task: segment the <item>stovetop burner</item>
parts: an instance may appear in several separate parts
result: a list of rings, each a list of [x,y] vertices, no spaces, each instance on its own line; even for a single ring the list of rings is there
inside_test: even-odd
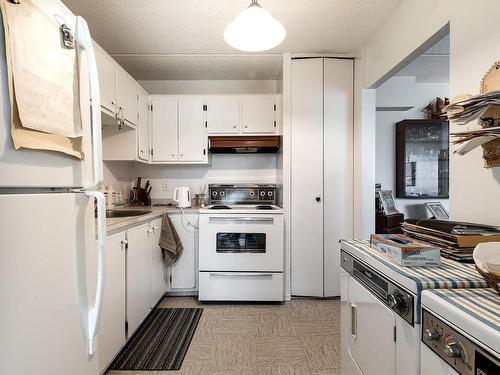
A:
[[[231,209],[232,208],[226,205],[215,205],[211,207],[210,208],[210,209],[215,210],[227,209]]]
[[[260,210],[271,210],[274,208],[270,205],[257,205],[255,208],[255,209]]]

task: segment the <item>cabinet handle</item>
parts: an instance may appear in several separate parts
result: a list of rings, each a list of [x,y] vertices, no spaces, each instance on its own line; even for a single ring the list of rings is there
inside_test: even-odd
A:
[[[180,157],[183,157],[185,155],[181,154],[180,153]]]
[[[238,128],[236,127],[238,126],[233,126],[234,129]]]
[[[321,198],[319,196],[315,198],[316,202],[321,202]]]
[[[248,128],[247,124],[246,126],[245,124],[244,128]]]
[[[354,339],[358,338],[357,337],[357,306],[351,302],[351,334]]]
[[[176,154],[171,154],[171,157],[174,157],[175,155]]]
[[[152,234],[153,232],[153,230],[152,229],[148,229],[147,232],[148,234]]]
[[[153,231],[159,230],[158,229],[158,227],[156,226],[154,226],[152,227]]]

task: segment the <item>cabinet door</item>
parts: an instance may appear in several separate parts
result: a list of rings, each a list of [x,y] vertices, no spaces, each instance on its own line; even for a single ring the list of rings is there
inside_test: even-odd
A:
[[[183,253],[171,267],[171,289],[196,289],[196,270],[197,250],[196,246],[197,230],[188,223],[198,226],[198,215],[172,215],[171,219],[183,245]]]
[[[242,115],[242,129],[243,133],[273,133],[277,130],[277,126],[275,113],[275,96],[248,96],[242,98],[242,107],[241,111]]]
[[[102,307],[99,324],[99,370],[103,372],[126,342],[125,329],[125,248],[126,245],[125,233],[121,233],[111,237],[108,237],[105,243],[105,275],[102,302]]]
[[[350,307],[351,311],[348,323],[350,330],[348,337],[349,350],[353,359],[361,371],[365,375],[377,375],[381,374],[388,375],[395,374],[396,360],[396,346],[394,340],[395,317],[393,312],[375,297],[357,281],[350,277],[349,284]]]
[[[148,96],[144,94],[140,94],[139,98],[138,129],[139,138],[138,147],[138,158],[145,161],[150,161],[150,126],[149,119],[148,100]]]
[[[152,126],[152,146],[153,151],[152,160],[157,162],[168,161],[174,161],[178,160],[178,131],[177,120],[178,116],[177,109],[177,99],[173,98],[153,98],[151,102],[152,106],[152,110],[151,114],[152,118],[151,124]]]
[[[292,265],[292,295],[298,295],[323,297],[323,205],[322,201],[323,197],[323,59],[308,59],[306,60],[293,60],[292,65],[292,174],[291,188],[292,192],[291,239]]]
[[[207,138],[204,123],[203,99],[179,99],[178,104],[179,132],[179,161],[196,162],[202,162],[206,160],[207,154],[206,150],[207,144]]]
[[[102,51],[99,47],[94,48],[98,72],[100,93],[101,106],[109,111],[114,113],[116,109],[115,105],[116,97],[116,66],[113,60]]]
[[[116,95],[119,115],[123,115],[124,119],[133,125],[137,125],[138,103],[138,98],[139,90],[134,80],[130,77],[121,69],[117,69],[116,74]]]
[[[240,127],[240,105],[241,99],[238,97],[215,97],[207,99],[206,127],[208,134],[235,134],[239,133]]]
[[[342,59],[324,59],[324,153],[323,157],[324,163],[324,224],[325,228],[324,239],[324,284],[325,297],[340,296],[340,248],[339,239],[353,237],[352,216],[353,186],[353,61]]]
[[[163,260],[162,251],[158,244],[161,230],[162,219],[159,219],[151,222],[150,226],[153,231],[151,238],[150,248],[151,256],[151,280],[150,278],[151,292],[150,305],[152,309],[167,291],[167,283],[166,268]]]
[[[150,253],[149,248],[150,240],[150,230],[149,225],[143,225],[136,228],[130,229],[127,233],[128,247],[126,261],[127,291],[127,317],[129,337],[137,328],[150,311]]]

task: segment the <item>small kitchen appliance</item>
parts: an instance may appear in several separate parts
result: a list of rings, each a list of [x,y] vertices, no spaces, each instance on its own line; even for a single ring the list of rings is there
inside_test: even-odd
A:
[[[187,208],[191,207],[191,199],[190,188],[188,187],[178,187],[174,189],[174,191],[173,198],[179,208]]]
[[[219,300],[260,301],[283,301],[283,210],[276,205],[277,185],[265,184],[224,184],[222,185],[209,185],[210,205],[200,210],[199,233],[199,297],[200,301]]]

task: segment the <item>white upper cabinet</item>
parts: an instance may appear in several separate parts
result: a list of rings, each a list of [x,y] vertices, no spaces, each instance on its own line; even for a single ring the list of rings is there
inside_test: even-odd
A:
[[[139,94],[138,109],[138,126],[139,130],[138,151],[138,159],[145,161],[150,161],[151,156],[150,149],[151,151],[150,140],[150,131],[148,95],[144,93]]]
[[[178,117],[179,139],[179,160],[187,162],[203,162],[207,156],[207,139],[205,129],[203,108],[204,104],[203,100],[194,98],[192,99],[178,99]]]
[[[208,134],[237,134],[240,130],[240,103],[241,101],[239,97],[230,96],[224,97],[214,97],[206,99],[206,126]]]
[[[246,96],[242,97],[241,121],[242,125],[242,133],[275,133],[277,130],[277,124],[276,111],[277,107],[275,94],[266,96],[257,95],[255,96]]]
[[[153,162],[163,162],[178,161],[178,142],[177,99],[168,97],[156,97],[151,100],[152,109],[151,113],[152,135],[152,148],[153,152],[152,159]]]
[[[123,119],[134,125],[137,125],[138,103],[138,98],[139,90],[135,81],[129,77],[127,73],[121,69],[117,69],[116,74],[116,89],[117,105],[118,107],[117,112],[120,119],[123,115]]]
[[[113,113],[115,112],[116,88],[115,84],[116,80],[116,67],[114,61],[99,47],[94,43],[95,49],[94,47],[98,72],[100,93],[101,106],[107,110]]]

